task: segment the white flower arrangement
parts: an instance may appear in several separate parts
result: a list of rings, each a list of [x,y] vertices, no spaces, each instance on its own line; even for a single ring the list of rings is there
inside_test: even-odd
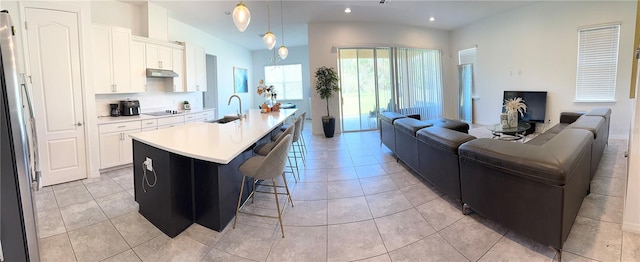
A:
[[[509,113],[519,112],[522,117],[523,117],[527,109],[527,107],[524,101],[521,97],[515,97],[513,98],[504,100],[504,105],[503,105],[508,114]]]

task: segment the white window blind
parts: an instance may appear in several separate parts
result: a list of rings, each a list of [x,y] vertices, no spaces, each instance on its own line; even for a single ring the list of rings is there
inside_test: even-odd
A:
[[[579,36],[576,91],[576,101],[581,102],[610,102],[615,101],[615,92],[617,72],[620,24],[578,29]]]
[[[293,64],[289,65],[264,66],[265,76],[265,85],[273,85],[276,91],[278,101],[279,100],[298,100],[303,99],[303,94],[302,73],[301,64]]]
[[[458,65],[469,64],[473,64],[475,68],[475,66],[477,59],[477,48],[473,47],[475,48],[471,48],[458,51],[459,58],[459,62]]]

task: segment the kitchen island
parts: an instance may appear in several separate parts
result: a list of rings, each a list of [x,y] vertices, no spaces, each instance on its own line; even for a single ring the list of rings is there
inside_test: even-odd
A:
[[[135,199],[139,204],[139,212],[153,224],[170,237],[175,237],[194,222],[220,232],[234,216],[242,176],[238,170],[239,165],[253,155],[252,149],[257,142],[270,140],[271,133],[289,117],[295,113],[297,109],[286,109],[265,114],[256,109],[249,110],[245,118],[226,123],[192,123],[171,128],[133,134],[133,155],[135,194]],[[253,181],[246,181],[245,192],[249,192]]]

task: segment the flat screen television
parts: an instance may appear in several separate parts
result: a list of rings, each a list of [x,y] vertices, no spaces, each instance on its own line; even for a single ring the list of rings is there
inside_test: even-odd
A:
[[[519,115],[521,114],[518,114],[520,121],[545,123],[546,104],[547,98],[547,91],[504,91],[503,100],[504,105],[504,100],[513,98],[517,97],[521,97],[524,101],[527,106],[527,110],[523,117]],[[505,110],[503,106],[503,113]]]

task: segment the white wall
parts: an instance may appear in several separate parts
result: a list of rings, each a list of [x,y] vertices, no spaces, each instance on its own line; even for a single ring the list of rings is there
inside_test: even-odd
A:
[[[454,54],[459,50],[478,45],[478,69],[475,73],[476,95],[480,98],[474,101],[474,122],[482,124],[498,123],[501,110],[503,90],[548,91],[546,118],[551,120],[552,125],[558,122],[560,111],[586,111],[595,107],[612,107],[611,134],[613,138],[628,138],[631,107],[628,95],[631,73],[631,64],[634,50],[633,45],[636,1],[594,1],[585,2],[563,1],[550,1],[537,3],[485,19],[451,33],[451,49]],[[620,48],[615,103],[573,103],[575,95],[577,58],[577,28],[611,22],[621,22]],[[451,82],[456,82],[455,75]]]
[[[633,117],[629,141],[628,172],[626,192],[624,203],[625,205],[623,215],[622,229],[625,231],[640,233],[640,209],[637,207],[640,206],[640,104],[636,98],[633,101],[634,106],[633,107],[634,112],[632,112]],[[639,86],[636,85],[636,91]]]
[[[357,47],[362,46],[366,47],[381,46],[412,47],[416,48],[437,49],[443,51],[442,62],[443,66],[444,104],[443,117],[455,118],[455,109],[447,105],[455,105],[455,95],[457,88],[449,83],[451,71],[451,57],[449,51],[449,33],[444,31],[414,27],[384,24],[366,23],[310,23],[308,27],[309,56],[310,82],[311,86],[315,86],[315,70],[321,66],[334,67],[337,71],[337,56],[334,47]],[[325,101],[321,100],[315,91],[313,91],[311,104],[313,134],[323,134],[321,120],[321,116],[326,115],[326,106]],[[330,114],[336,118],[336,133],[341,132],[340,123],[340,111],[339,100],[335,97],[330,100]]]
[[[227,104],[230,96],[234,94],[233,77],[233,66],[248,69],[249,83],[248,93],[238,93],[242,100],[243,110],[250,108],[258,108],[254,95],[258,83],[252,77],[252,55],[249,50],[226,41],[222,39],[208,34],[196,28],[174,19],[169,18],[169,40],[188,42],[201,47],[205,48],[206,53],[217,56],[218,90],[218,104],[220,108],[216,110],[219,116],[226,114],[234,114],[237,110],[237,102],[233,101],[229,107]]]
[[[299,47],[288,47],[289,53],[285,60],[276,61],[278,65],[301,64],[302,68],[303,94],[303,100],[288,100],[278,99],[279,102],[288,102],[296,105],[300,112],[307,112],[307,118],[311,118],[309,100],[310,90],[310,84],[309,55],[307,46],[303,46]],[[250,84],[257,87],[260,80],[265,79],[264,66],[274,65],[273,60],[274,53],[273,50],[264,50],[262,51],[255,51],[252,53],[253,57],[253,76],[254,82]],[[257,94],[254,89],[253,95],[256,102],[260,103],[265,100],[265,98]],[[277,45],[274,49],[280,48]]]

